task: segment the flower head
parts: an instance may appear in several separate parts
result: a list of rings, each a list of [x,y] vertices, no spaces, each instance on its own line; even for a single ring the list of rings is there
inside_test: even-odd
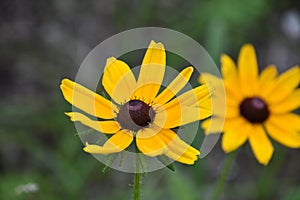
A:
[[[226,55],[221,55],[221,68],[226,94],[226,108],[225,121],[223,129],[222,146],[223,150],[228,153],[235,150],[248,141],[257,160],[264,165],[268,164],[274,151],[273,146],[268,136],[285,146],[292,148],[300,148],[300,117],[292,112],[300,106],[300,90],[298,87],[300,80],[300,67],[296,66],[279,75],[274,65],[271,65],[264,69],[259,76],[255,51],[252,45],[247,44],[242,47],[238,60],[237,67],[231,58]],[[215,115],[201,124],[207,133],[210,126],[219,126],[222,116],[216,111]],[[202,78],[200,78],[200,82],[206,80],[216,83],[220,82],[221,80],[209,74],[203,74]],[[218,97],[218,92],[215,93],[216,100],[224,100],[224,97]]]
[[[163,44],[151,41],[143,60],[137,81],[128,65],[123,61],[108,57],[102,79],[102,85],[111,98],[111,100],[106,99],[100,95],[95,93],[79,84],[67,79],[62,80],[61,89],[65,99],[79,109],[86,113],[72,112],[65,113],[70,117],[72,121],[77,121],[89,127],[102,133],[111,135],[107,141],[102,145],[86,143],[85,151],[94,154],[108,154],[120,152],[129,147],[134,141],[139,151],[146,155],[151,156],[165,155],[172,159],[185,164],[193,164],[197,159],[200,152],[179,138],[179,136],[171,129],[183,125],[209,117],[211,114],[209,107],[209,92],[206,86],[199,86],[178,96],[175,96],[188,82],[193,71],[193,67],[188,67],[181,71],[173,81],[160,93],[159,93],[164,77],[166,65],[166,53]],[[98,118],[93,121],[87,114]]]

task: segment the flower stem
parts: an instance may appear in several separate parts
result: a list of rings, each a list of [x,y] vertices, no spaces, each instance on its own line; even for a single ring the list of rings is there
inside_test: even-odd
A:
[[[133,199],[136,200],[140,200],[141,192],[142,175],[143,169],[143,164],[139,149],[138,148],[135,142],[135,154],[136,152],[135,161],[135,171],[134,176],[133,195]]]
[[[141,186],[142,178],[142,174],[140,173],[135,173],[134,178],[134,190],[133,199],[136,200],[140,200]]]
[[[224,165],[221,173],[215,186],[213,193],[212,200],[218,200],[220,197],[222,193],[225,186],[226,180],[227,177],[230,170],[236,154],[236,152],[234,152],[226,156],[226,157]]]

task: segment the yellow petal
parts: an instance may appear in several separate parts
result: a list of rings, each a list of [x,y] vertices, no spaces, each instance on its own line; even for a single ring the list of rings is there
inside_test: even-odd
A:
[[[209,91],[210,91],[211,94],[214,94],[214,91],[218,89],[223,87],[224,83],[223,85],[223,80],[221,79],[220,78],[208,73],[202,73],[199,77],[198,81],[202,84],[207,86]]]
[[[189,145],[178,137],[172,130],[167,129],[163,129],[160,133],[160,136],[168,147],[168,149],[164,154],[172,159],[182,163],[188,164],[192,164],[197,160],[200,153],[198,150]]]
[[[199,158],[197,157],[192,159],[190,158],[184,157],[186,156],[181,156],[173,151],[171,150],[167,150],[164,154],[170,158],[177,161],[178,162],[191,165],[195,163],[195,161]]]
[[[156,115],[153,123],[157,124],[159,127],[166,128],[172,128],[194,122],[208,117],[211,116],[211,111],[200,108],[190,107],[184,106],[180,106],[180,104],[177,105],[172,107],[163,107],[165,106],[154,107],[155,109]]]
[[[256,54],[253,46],[249,44],[245,44],[241,49],[238,60],[238,64],[240,79],[240,85],[242,92],[246,95],[251,95],[255,94],[257,88],[256,87],[258,71],[258,67],[256,58]]]
[[[140,151],[144,154],[150,156],[155,156],[163,154],[167,149],[167,147],[160,136],[160,128],[159,130],[153,129],[151,126],[150,128],[146,128],[142,129],[137,133],[136,140],[137,146]]]
[[[105,119],[109,119],[114,118],[117,109],[110,101],[95,93],[79,84],[76,83],[68,79],[63,79],[60,87],[65,99],[70,103],[76,107],[91,115],[101,118]]]
[[[126,148],[131,144],[133,140],[133,136],[131,133],[124,130],[121,130],[108,139],[103,146],[95,145],[91,145],[87,143],[86,142],[86,147],[84,148],[84,152],[85,151],[92,154],[105,154],[116,153],[122,151]]]
[[[187,83],[192,75],[193,69],[192,67],[188,67],[186,68],[180,72],[180,73],[159,95],[155,98],[154,102],[159,104],[162,105],[166,103],[167,102],[179,92]]]
[[[270,65],[266,67],[261,73],[259,77],[260,85],[261,86],[262,86],[267,82],[275,79],[278,73],[277,74],[277,70],[275,65]]]
[[[237,76],[237,69],[235,64],[233,60],[228,56],[224,54],[222,55],[221,56],[221,69],[222,75],[225,80],[230,81],[236,82],[238,81]]]
[[[199,100],[198,101],[198,107],[209,110],[213,109],[212,108],[213,102],[216,102],[214,101],[212,96],[208,96],[203,98]]]
[[[108,59],[107,60],[107,61],[102,80],[102,84],[109,95],[110,95],[113,100],[119,104],[121,104],[129,100],[130,97],[136,85],[136,81],[134,76],[131,70],[128,65],[124,62],[120,60],[116,60],[116,59],[112,57]]]
[[[213,115],[220,117],[224,117],[224,113],[226,118],[232,118],[240,116],[240,110],[238,106],[232,106],[226,105],[224,108],[224,103],[220,102],[221,103],[214,103],[213,106]]]
[[[239,82],[229,81],[224,81],[221,79],[213,75],[207,73],[203,73],[199,78],[199,82],[206,85],[208,88],[211,94],[211,95],[216,96],[219,98],[222,97],[227,96],[231,99],[237,100],[241,100],[243,97],[243,96],[240,91],[240,87],[238,86]]]
[[[76,112],[67,112],[66,115],[70,117],[71,121],[75,122],[76,121],[80,122],[85,125],[95,130],[103,133],[110,134],[115,133],[120,130],[121,127],[119,125],[116,121],[96,121],[92,120],[86,116],[80,113]]]
[[[283,114],[271,115],[268,120],[267,122],[269,122],[275,125],[278,124],[278,126],[282,127],[286,127],[285,131],[286,130],[293,130],[291,129],[298,130],[299,132],[300,128],[300,116],[296,114],[292,113],[285,113]],[[288,123],[288,127],[287,125]]]
[[[300,81],[300,70],[299,66],[296,66],[288,70],[279,76],[278,80],[277,80],[272,92],[268,98],[269,99],[268,101],[273,104],[274,103],[280,102],[283,100],[293,92],[295,88],[299,85]]]
[[[157,43],[152,40],[149,45],[143,60],[142,65],[153,64],[158,64],[165,65],[166,63],[166,54],[165,49],[163,44],[159,42],[160,43]],[[147,71],[143,72],[144,73]]]
[[[280,143],[290,148],[299,148],[300,146],[300,117],[297,115],[290,113],[288,114],[278,115],[274,115],[270,116],[268,120],[265,124],[267,130],[269,135],[275,140]]]
[[[270,100],[270,96],[274,93],[274,89],[276,88],[276,82],[277,70],[275,66],[273,65],[269,65],[269,66],[264,69],[266,70],[263,70],[259,77],[259,86],[258,91],[259,89],[259,95],[257,95],[262,97],[262,98]]]
[[[247,140],[249,136],[250,133],[251,135],[252,128],[251,124],[248,123],[240,119],[239,121],[240,123],[234,127],[229,129],[223,133],[222,142],[222,146],[223,150],[227,153],[229,153],[235,150],[244,144]]]
[[[230,119],[226,119],[219,117],[214,117],[204,120],[201,124],[201,126],[204,130],[205,135],[206,134],[219,133],[223,131],[229,130],[232,126],[233,123],[231,123],[232,121],[234,122],[238,120],[235,118]]]
[[[147,50],[143,60],[138,79],[137,84],[137,88],[132,95],[132,98],[137,97],[141,98],[141,97],[145,99],[146,101],[153,100],[157,94],[159,90],[164,77],[166,61],[166,53],[164,47],[162,43],[156,43],[152,40]]]
[[[205,135],[206,134],[213,133],[219,133],[221,132],[223,127],[224,121],[217,117],[212,117],[214,118],[210,118],[205,120],[201,123],[201,128],[205,129],[204,130]]]
[[[201,127],[206,131],[203,133],[207,134],[216,133],[225,132],[229,130],[236,129],[238,130],[243,127],[246,126],[245,123],[249,123],[242,117],[230,118],[225,118],[225,119],[218,117],[213,117],[210,119],[208,119],[202,122]]]
[[[262,126],[260,125],[254,125],[250,135],[249,134],[249,139],[250,145],[255,156],[259,163],[266,165],[268,164],[272,156],[274,149]]]
[[[275,113],[279,114],[282,113],[289,112],[296,109],[300,107],[300,89],[296,89],[294,92],[285,99],[279,103],[277,103],[273,105],[269,106],[271,111],[271,113]]]
[[[205,85],[201,85],[182,94],[166,104],[164,108],[168,108],[180,105],[183,106],[199,107],[202,101],[206,100],[207,99],[210,97],[210,93],[207,86]]]

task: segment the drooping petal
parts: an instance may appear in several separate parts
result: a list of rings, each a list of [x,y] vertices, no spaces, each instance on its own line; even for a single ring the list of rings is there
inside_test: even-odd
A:
[[[86,147],[84,148],[84,152],[85,151],[92,154],[107,154],[116,153],[124,150],[125,149],[132,143],[133,139],[133,135],[129,131],[121,130],[115,134],[110,138],[107,140],[103,146],[95,145],[86,143]]]
[[[166,61],[166,53],[164,47],[162,43],[156,43],[152,40],[147,50],[143,60],[138,79],[136,88],[132,95],[132,98],[137,97],[141,97],[145,99],[146,101],[153,100],[157,94],[159,90],[164,77]]]
[[[292,148],[299,148],[300,146],[300,118],[298,115],[290,113],[286,113],[288,114],[278,115],[271,115],[265,124],[267,132],[273,139],[287,147]]]
[[[180,72],[180,73],[165,89],[155,98],[154,102],[159,104],[162,105],[166,103],[167,102],[179,92],[187,83],[192,75],[193,69],[192,67],[188,67],[186,68]]]
[[[187,164],[192,164],[197,160],[200,153],[198,150],[189,145],[178,137],[172,130],[167,129],[163,129],[160,133],[160,136],[168,147],[168,150],[164,152],[164,154],[174,160]]]
[[[254,95],[257,90],[257,85],[258,67],[256,58],[256,54],[253,46],[249,44],[245,44],[241,49],[238,59],[238,64],[240,80],[240,87],[244,95],[248,95],[249,96]]]
[[[270,106],[271,113],[276,113],[278,114],[282,113],[289,112],[296,109],[300,107],[300,89],[297,89],[285,99],[280,102]]]
[[[76,107],[89,114],[97,117],[105,119],[109,119],[114,118],[115,114],[115,112],[117,109],[110,101],[95,93],[79,84],[72,81],[68,79],[63,79],[61,84],[60,87],[65,99],[70,103]]]
[[[268,98],[270,103],[277,103],[282,101],[287,97],[292,94],[292,93],[299,84],[300,82],[300,67],[298,66],[296,66],[292,68],[281,74],[275,83],[272,91],[270,94],[269,98]]]
[[[252,131],[252,126],[244,120],[243,120],[240,118],[238,122],[240,123],[236,124],[235,125],[235,126],[229,129],[223,133],[222,142],[222,146],[223,150],[227,153],[231,152],[235,150],[244,144],[247,140]]]
[[[249,139],[250,145],[255,156],[259,163],[266,165],[268,164],[272,156],[274,149],[262,126],[260,125],[253,125],[253,128],[250,135],[249,134]]]
[[[102,84],[107,92],[116,103],[121,104],[129,100],[130,97],[132,93],[136,86],[136,81],[134,76],[131,70],[128,65],[124,62],[120,60],[118,60],[113,57],[112,57],[108,59],[107,60],[106,67],[105,67],[102,80]]]
[[[138,149],[144,154],[149,156],[153,156],[162,155],[167,149],[167,147],[160,136],[160,133],[161,129],[159,128],[153,128],[153,125],[152,127],[139,130],[136,136],[136,141]]]
[[[93,129],[102,133],[111,134],[115,133],[120,130],[121,127],[120,126],[118,123],[118,122],[110,120],[111,121],[98,121],[92,120],[88,117],[80,113],[76,112],[67,112],[66,115],[70,117],[70,120],[74,122],[76,121],[80,122],[85,125]]]

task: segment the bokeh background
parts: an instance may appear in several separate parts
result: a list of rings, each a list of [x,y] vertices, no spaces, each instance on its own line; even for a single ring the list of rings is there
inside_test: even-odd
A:
[[[256,47],[259,64],[262,68],[268,64],[276,64],[281,72],[300,62],[300,3],[296,0],[277,1],[265,0],[241,0],[181,1],[177,0],[153,1],[123,1],[119,0],[103,1],[95,1],[56,0],[50,1],[0,0],[0,7],[0,124],[0,199],[32,200],[43,199],[131,199],[133,175],[112,170],[105,173],[101,172],[104,166],[90,155],[82,151],[83,145],[77,135],[74,126],[63,113],[72,107],[64,100],[59,89],[61,78],[68,77],[73,79],[83,59],[100,42],[115,34],[128,29],[147,26],[155,26],[173,29],[188,35],[202,44],[218,65],[220,53],[227,53],[235,59],[242,44],[250,42]],[[300,200],[300,151],[274,144],[276,149],[272,160],[266,168],[258,164],[247,145],[240,149],[227,181],[222,198],[230,200],[241,199],[257,200],[266,199]],[[168,199],[181,200],[210,199],[211,192],[220,172],[226,155],[222,152],[219,142],[208,156],[200,160],[193,166],[175,164],[176,172],[164,169],[146,174],[144,178],[142,195],[143,199]],[[28,187],[32,192],[25,192]]]

